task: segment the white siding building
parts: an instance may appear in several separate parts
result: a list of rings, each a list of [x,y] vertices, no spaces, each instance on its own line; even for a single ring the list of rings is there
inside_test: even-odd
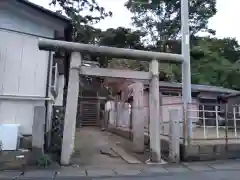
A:
[[[50,110],[51,103],[47,103],[54,99],[50,90],[51,78],[52,54],[46,51],[40,51],[38,48],[38,38],[48,38],[52,39],[56,38],[56,34],[61,34],[62,37],[57,37],[63,39],[65,30],[70,24],[68,19],[25,0],[1,0],[0,3],[0,124],[20,124],[20,132],[24,135],[31,135],[35,106],[49,106],[45,109]],[[64,85],[64,78],[60,76],[62,86]],[[59,94],[60,100],[57,102],[61,104],[62,94]],[[46,120],[51,117],[47,117],[50,113],[46,112]],[[63,87],[58,87],[62,89]]]

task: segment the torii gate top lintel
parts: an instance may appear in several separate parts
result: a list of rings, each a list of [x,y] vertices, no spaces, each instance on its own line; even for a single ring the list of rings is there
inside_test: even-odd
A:
[[[138,50],[129,49],[123,48],[119,48],[103,46],[92,45],[79,43],[62,41],[58,40],[40,39],[38,44],[40,50],[56,51],[59,50],[71,52],[89,52],[95,54],[100,54],[107,55],[115,57],[130,59],[142,60],[147,61],[158,60],[163,62],[174,63],[182,63],[183,61],[183,56],[180,54],[164,53],[148,51]]]

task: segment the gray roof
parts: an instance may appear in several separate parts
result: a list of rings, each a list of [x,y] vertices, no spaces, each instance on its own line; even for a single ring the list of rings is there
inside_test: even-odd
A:
[[[230,89],[221,87],[207,85],[203,85],[193,84],[191,85],[192,91],[205,91],[210,92],[227,93],[231,94],[234,93],[240,93],[240,91]],[[162,82],[162,80],[159,84],[160,87],[164,87],[169,88],[169,87],[174,88],[182,88],[182,83],[170,82]],[[148,86],[148,83],[144,84]]]
[[[64,21],[70,22],[71,20],[71,19],[67,17],[56,12],[54,12],[43,7],[31,2],[27,0],[16,0],[16,1],[26,5],[37,10],[38,11],[45,13],[53,17],[60,19]]]
[[[230,98],[234,98],[240,96],[240,92],[236,93],[234,93],[222,96],[224,98],[228,98],[226,99]]]

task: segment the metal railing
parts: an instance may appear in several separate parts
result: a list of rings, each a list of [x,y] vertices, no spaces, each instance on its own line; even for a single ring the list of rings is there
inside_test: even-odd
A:
[[[161,136],[169,136],[169,128],[170,120],[168,115],[169,109],[180,109],[183,114],[179,117],[181,134],[179,138],[183,141],[189,140],[189,134],[192,134],[190,141],[210,141],[219,140],[217,141],[224,140],[226,141],[231,140],[236,140],[240,139],[239,133],[240,127],[240,113],[239,111],[240,105],[215,104],[210,104],[194,103],[188,104],[185,112],[184,113],[183,103],[177,103],[173,104],[164,104],[160,107],[162,116],[161,131]],[[191,132],[186,132],[188,131],[187,122],[191,118],[192,125]],[[188,116],[185,115],[188,114]]]
[[[170,138],[170,122],[169,111],[172,109],[179,109],[182,113],[179,118],[180,138],[182,143],[188,139],[188,132],[187,124],[188,119],[184,116],[188,113],[188,117],[191,118],[192,124],[192,135],[191,141],[209,141],[219,140],[217,141],[226,140],[235,140],[240,139],[240,105],[211,104],[194,103],[188,104],[186,112],[184,112],[184,107],[183,103],[171,103],[167,104],[163,104],[160,106],[161,118],[160,116],[161,129],[160,134],[162,138]],[[132,132],[132,122],[131,111],[133,110],[131,106],[127,107],[128,103],[122,103],[122,105],[117,106],[113,109],[109,110],[109,115],[108,121],[109,125],[131,132]],[[138,107],[143,109],[145,120],[145,135],[149,135],[150,120],[149,119],[148,106]],[[117,103],[121,104],[120,102]]]

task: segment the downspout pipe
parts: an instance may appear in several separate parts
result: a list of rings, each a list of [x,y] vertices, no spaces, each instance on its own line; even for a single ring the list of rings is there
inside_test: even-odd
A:
[[[70,59],[71,53],[67,52],[65,52],[64,65],[64,77],[65,81],[64,85],[63,100],[63,104],[64,108],[66,106],[67,92],[68,87],[69,73],[70,63]],[[73,33],[73,27],[71,23],[65,30],[64,32],[65,40],[66,41],[67,41],[71,42],[73,39],[72,35]]]

